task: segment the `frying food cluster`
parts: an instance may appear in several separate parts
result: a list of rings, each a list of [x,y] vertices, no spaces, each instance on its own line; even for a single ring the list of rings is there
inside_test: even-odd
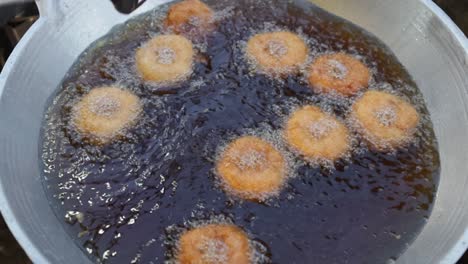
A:
[[[266,139],[250,135],[239,137],[228,144],[218,156],[214,168],[221,187],[229,195],[250,201],[261,202],[278,195],[288,180],[289,170],[287,153],[291,153],[313,164],[333,163],[351,154],[355,136],[377,151],[389,151],[403,147],[411,141],[420,121],[419,114],[413,106],[400,96],[381,91],[368,90],[372,77],[372,72],[366,64],[354,56],[342,52],[312,55],[307,41],[297,33],[279,30],[252,35],[245,46],[245,60],[259,73],[274,78],[282,78],[304,76],[314,93],[350,98],[355,101],[350,108],[347,120],[341,120],[335,115],[315,105],[303,105],[297,108],[284,123],[282,134],[286,151]],[[164,23],[168,33],[154,36],[135,51],[135,66],[140,78],[146,82],[170,86],[191,78],[197,52],[194,43],[197,39],[208,35],[216,29],[215,12],[199,0],[186,0],[171,6]],[[123,137],[125,132],[139,121],[143,113],[143,105],[138,97],[127,88],[116,85],[112,87],[95,87],[75,104],[72,122],[77,131],[96,145],[109,144]],[[184,233],[179,239],[177,260],[181,263],[250,263],[252,254],[248,234],[232,224],[213,224],[195,228]]]

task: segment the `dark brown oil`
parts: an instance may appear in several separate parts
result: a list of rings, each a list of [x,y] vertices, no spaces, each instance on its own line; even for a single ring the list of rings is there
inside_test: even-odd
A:
[[[136,75],[133,58],[136,48],[159,31],[167,6],[160,8],[118,27],[84,53],[66,77],[54,98],[45,118],[42,154],[45,186],[58,217],[64,220],[65,228],[78,244],[94,261],[110,263],[160,263],[171,259],[175,229],[187,227],[188,222],[223,216],[246,230],[257,244],[262,245],[268,263],[385,263],[400,256],[421,230],[430,214],[439,177],[439,159],[432,125],[421,94],[407,72],[387,47],[367,32],[344,20],[329,14],[305,1],[211,1],[205,1],[224,15],[219,19],[217,29],[198,45],[200,51],[191,78],[173,87],[156,87],[142,82]],[[332,110],[343,119],[352,100],[334,101],[315,94],[301,77],[292,76],[283,81],[272,79],[252,72],[244,59],[243,44],[251,35],[269,28],[288,29],[302,34],[308,41],[312,56],[325,52],[344,51],[359,56],[373,71],[372,88],[392,90],[409,99],[422,115],[422,123],[412,144],[393,153],[378,153],[358,144],[350,160],[337,162],[334,169],[313,167],[296,161],[294,175],[278,198],[262,203],[233,200],[218,188],[213,171],[215,156],[218,150],[234,137],[253,131],[261,135],[269,135],[282,129],[286,117],[299,105],[314,103]],[[93,87],[112,84],[124,86],[136,93],[144,102],[144,118],[128,132],[128,138],[100,148],[84,142],[69,123],[73,104]]]

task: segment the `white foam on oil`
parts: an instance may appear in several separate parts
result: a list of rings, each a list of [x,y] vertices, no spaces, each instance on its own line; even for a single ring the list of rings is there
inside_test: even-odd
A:
[[[288,48],[284,42],[280,40],[272,40],[267,43],[267,48],[270,55],[275,57],[280,58],[287,54],[288,52]]]
[[[159,64],[168,65],[173,64],[176,60],[176,54],[174,50],[170,47],[160,47],[155,51],[157,55],[157,61]]]
[[[91,99],[89,107],[89,110],[93,113],[100,116],[110,117],[111,116],[121,107],[121,102],[114,97],[113,96],[105,95],[101,95]]]
[[[381,124],[387,127],[392,125],[396,122],[398,117],[397,116],[396,109],[395,111],[394,107],[388,106],[377,110],[374,114],[375,116]]]
[[[242,171],[249,170],[257,168],[259,169],[265,166],[267,159],[265,153],[257,151],[252,149],[247,151],[231,153],[231,160],[236,163],[237,167],[239,167]]]
[[[234,14],[233,9],[234,11],[234,6],[232,6],[230,2],[226,1],[219,1],[218,6],[214,7],[215,10],[213,18],[213,22],[218,23],[222,22],[222,21],[227,19],[233,16]]]
[[[319,139],[320,139],[328,135],[332,131],[338,127],[338,125],[336,121],[330,118],[322,118],[320,119],[315,121],[308,124],[308,128],[310,133],[314,138]]]
[[[198,246],[198,250],[203,253],[203,255],[202,260],[208,263],[218,264],[225,263],[229,260],[228,257],[229,249],[225,242],[219,239],[214,239],[206,237],[202,239],[204,241],[199,245]]]
[[[329,60],[328,62],[329,68],[330,66],[329,73],[330,75],[337,79],[343,80],[347,76],[349,71],[347,67],[340,62],[336,60]]]

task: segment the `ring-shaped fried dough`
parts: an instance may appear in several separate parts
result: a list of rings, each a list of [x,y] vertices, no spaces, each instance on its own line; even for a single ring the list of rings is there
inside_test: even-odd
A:
[[[216,171],[221,180],[226,191],[245,199],[256,200],[263,200],[278,193],[285,181],[287,176],[286,160],[280,152],[271,144],[259,138],[251,136],[245,136],[237,139],[230,143],[222,154],[216,165]]]
[[[183,264],[233,264],[246,264],[251,263],[251,251],[248,237],[244,231],[234,225],[228,224],[211,224],[195,228],[184,233],[179,240],[179,248],[177,256],[178,263]]]
[[[368,91],[352,105],[352,115],[353,121],[355,121],[359,131],[363,134],[364,138],[374,147],[378,150],[384,150],[397,148],[410,141],[419,123],[420,117],[417,111],[412,105],[401,98],[386,92],[378,91]]]
[[[87,137],[89,137],[97,143],[106,143],[118,136],[123,134],[127,128],[134,124],[141,110],[141,104],[139,98],[129,91],[114,87],[100,87],[93,89],[87,94],[75,105],[74,109],[73,122],[78,131]]]
[[[334,161],[344,156],[350,150],[350,142],[348,129],[345,125],[334,117],[322,111],[317,106],[305,106],[293,113],[287,122],[284,135],[287,142],[291,148],[297,151],[307,159],[313,161]]]
[[[175,35],[159,35],[150,40],[137,50],[136,55],[136,65],[138,71],[144,80],[159,83],[175,82],[187,78],[192,72],[194,52],[192,42],[183,36]]]
[[[185,0],[178,3],[172,5],[169,9],[165,22],[166,27],[171,28],[175,33],[182,34],[196,35],[203,34],[211,31],[214,27],[214,13],[212,9],[208,6],[202,2],[198,0]]]
[[[309,71],[309,83],[316,92],[328,93],[333,92],[346,96],[351,96],[362,90],[367,88],[371,77],[370,69],[360,61],[350,55],[343,53],[334,53],[319,56],[311,65]]]
[[[300,38],[297,34],[285,31],[277,31],[279,32],[264,33],[258,34],[250,38],[247,44],[246,51],[247,57],[259,71],[272,75],[285,75],[297,72],[306,63],[308,56],[308,48],[304,40]]]

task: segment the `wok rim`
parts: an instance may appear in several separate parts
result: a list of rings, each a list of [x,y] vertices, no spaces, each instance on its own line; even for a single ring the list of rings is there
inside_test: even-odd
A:
[[[21,225],[16,222],[15,210],[12,208],[8,198],[3,190],[7,187],[0,178],[0,211],[4,218],[9,229],[28,257],[35,263],[50,263],[48,258],[40,250],[41,246],[33,244],[29,234],[25,231]],[[25,50],[29,47],[29,43],[31,39],[36,33],[37,29],[46,25],[47,20],[47,16],[41,16],[31,27],[25,34],[13,51],[7,61],[0,75],[0,99],[3,95],[9,74],[16,68],[16,58]],[[461,30],[445,12],[436,4],[431,0],[418,0],[423,4],[444,24],[445,28],[454,39],[454,44],[458,44],[466,59],[468,59],[468,39]],[[464,233],[459,235],[458,241],[452,244],[451,248],[441,260],[441,263],[456,263],[468,248],[468,226],[466,226]],[[151,1],[148,1],[137,9],[135,13],[140,13],[141,11],[158,4]],[[132,14],[126,16],[126,20],[132,17]]]

